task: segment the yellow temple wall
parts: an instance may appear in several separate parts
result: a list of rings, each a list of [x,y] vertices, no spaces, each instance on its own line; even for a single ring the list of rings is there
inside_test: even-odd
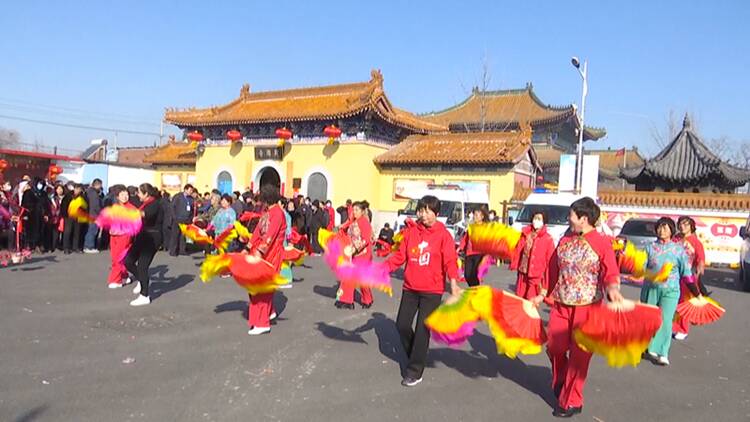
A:
[[[380,187],[378,170],[373,163],[373,159],[387,150],[386,147],[360,142],[351,142],[347,141],[329,146],[324,143],[296,144],[287,144],[283,160],[255,160],[254,145],[244,145],[240,148],[223,145],[208,146],[202,156],[198,158],[196,165],[196,187],[201,192],[216,188],[217,178],[222,171],[226,171],[232,176],[233,190],[243,191],[252,186],[255,191],[259,188],[260,173],[267,167],[272,167],[277,171],[284,186],[284,195],[290,197],[293,193],[293,178],[301,178],[301,186],[297,193],[306,195],[308,178],[315,172],[323,174],[328,181],[328,197],[336,207],[342,204],[348,199],[356,200],[367,199],[376,210]],[[266,146],[275,146],[274,142]]]

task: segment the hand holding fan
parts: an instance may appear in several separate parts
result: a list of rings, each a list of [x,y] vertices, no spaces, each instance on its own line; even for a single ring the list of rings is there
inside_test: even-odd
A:
[[[432,313],[425,320],[425,325],[427,326],[436,342],[446,344],[451,347],[455,347],[465,342],[473,333],[476,323],[479,319],[479,314],[475,311],[471,305],[471,300],[477,291],[473,289],[465,289],[459,297],[451,297],[442,304]]]

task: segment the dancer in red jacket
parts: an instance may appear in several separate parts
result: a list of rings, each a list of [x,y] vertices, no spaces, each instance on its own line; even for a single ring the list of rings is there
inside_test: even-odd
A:
[[[126,284],[128,279],[128,272],[125,266],[125,259],[131,246],[132,238],[129,234],[119,232],[115,229],[109,229],[110,240],[111,270],[108,277],[108,287],[112,289],[119,288]],[[118,205],[132,209],[136,209],[133,205],[129,203],[129,194],[126,188],[122,187],[114,194]]]
[[[353,213],[354,219],[352,223],[347,225],[346,232],[352,243],[354,250],[352,256],[352,261],[372,261],[373,232],[366,211],[369,205],[366,201],[358,201],[353,203]],[[342,283],[340,287],[341,294],[335,305],[339,308],[354,309],[354,286]],[[361,306],[365,309],[370,308],[373,302],[373,296],[370,288],[360,287],[361,301]]]
[[[532,224],[522,228],[522,234],[510,265],[510,270],[518,270],[516,289],[516,295],[527,299],[531,299],[539,295],[546,296],[547,292],[543,286],[550,260],[555,248],[554,242],[546,229],[546,215],[542,212],[535,212],[532,217]]]
[[[452,295],[460,295],[460,290],[457,284],[457,257],[453,238],[442,223],[436,220],[440,207],[440,202],[436,197],[428,195],[419,200],[416,211],[420,222],[404,230],[404,238],[397,252],[387,260],[391,272],[405,264],[403,290],[396,323],[404,349],[409,361],[401,385],[411,387],[421,382],[429,346],[430,334],[423,321],[440,305],[446,278],[449,280]],[[417,316],[415,329],[413,328],[415,315]]]
[[[283,245],[286,228],[286,219],[283,210],[279,204],[280,196],[278,188],[272,185],[265,185],[261,188],[259,200],[268,207],[267,211],[263,214],[254,231],[249,245],[250,253],[264,259],[274,266],[277,272],[281,270],[282,258],[284,249]],[[273,293],[250,295],[250,306],[248,314],[248,322],[251,328],[248,332],[249,335],[257,335],[270,332],[270,321],[277,317],[273,305]]]
[[[581,412],[583,407],[583,391],[592,354],[581,349],[573,339],[573,331],[584,323],[592,306],[601,301],[605,293],[611,302],[623,301],[619,288],[619,270],[611,242],[595,230],[594,223],[599,219],[600,209],[591,198],[585,197],[571,203],[569,218],[570,230],[560,241],[551,259],[547,283],[553,303],[547,328],[548,338],[547,352],[552,365],[552,386],[558,401],[558,407],[552,414],[557,417],[570,417]],[[538,305],[543,299],[542,294],[531,300]]]

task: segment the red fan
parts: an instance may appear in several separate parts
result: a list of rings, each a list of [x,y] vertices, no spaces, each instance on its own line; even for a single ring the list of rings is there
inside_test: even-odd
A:
[[[714,300],[710,298],[700,296],[698,297],[693,297],[678,304],[677,309],[679,317],[694,325],[705,325],[716,321],[724,315],[725,309],[718,303]]]
[[[640,362],[642,353],[647,348],[648,344],[660,327],[662,322],[661,310],[654,306],[626,300],[620,303],[608,303],[604,305],[594,306],[589,310],[588,319],[578,328],[574,330],[574,339],[582,349],[604,356],[610,366],[617,367],[628,365],[636,366]]]
[[[255,256],[241,253],[231,253],[227,255],[231,261],[229,268],[231,273],[238,285],[244,288],[251,294],[255,294],[266,293],[275,291],[278,286],[286,283],[286,280],[278,274],[273,266],[268,262]]]
[[[291,246],[287,246],[282,253],[282,260],[289,262],[295,262],[304,257],[306,253],[296,248]]]
[[[507,330],[506,334],[510,337],[522,338],[531,340],[540,345],[545,343],[547,339],[542,320],[536,307],[529,301],[506,291],[498,290],[493,290],[493,315],[498,316],[502,319],[503,325]],[[501,315],[494,311],[499,303],[501,310]]]

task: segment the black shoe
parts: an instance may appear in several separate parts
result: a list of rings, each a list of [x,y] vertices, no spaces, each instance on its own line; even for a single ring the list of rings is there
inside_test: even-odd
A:
[[[401,385],[407,387],[413,387],[422,382],[422,378],[421,377],[417,379],[412,377],[406,376],[408,377],[403,378]]]
[[[569,418],[573,416],[582,412],[582,406],[578,407],[571,407],[566,409],[558,408],[553,412],[553,416],[563,418]]]
[[[371,308],[372,304],[373,303],[368,303],[370,304],[361,304],[362,309],[367,309]]]
[[[354,308],[354,304],[349,304],[338,301],[337,302],[336,300],[335,305],[338,309],[348,309],[353,310]]]

